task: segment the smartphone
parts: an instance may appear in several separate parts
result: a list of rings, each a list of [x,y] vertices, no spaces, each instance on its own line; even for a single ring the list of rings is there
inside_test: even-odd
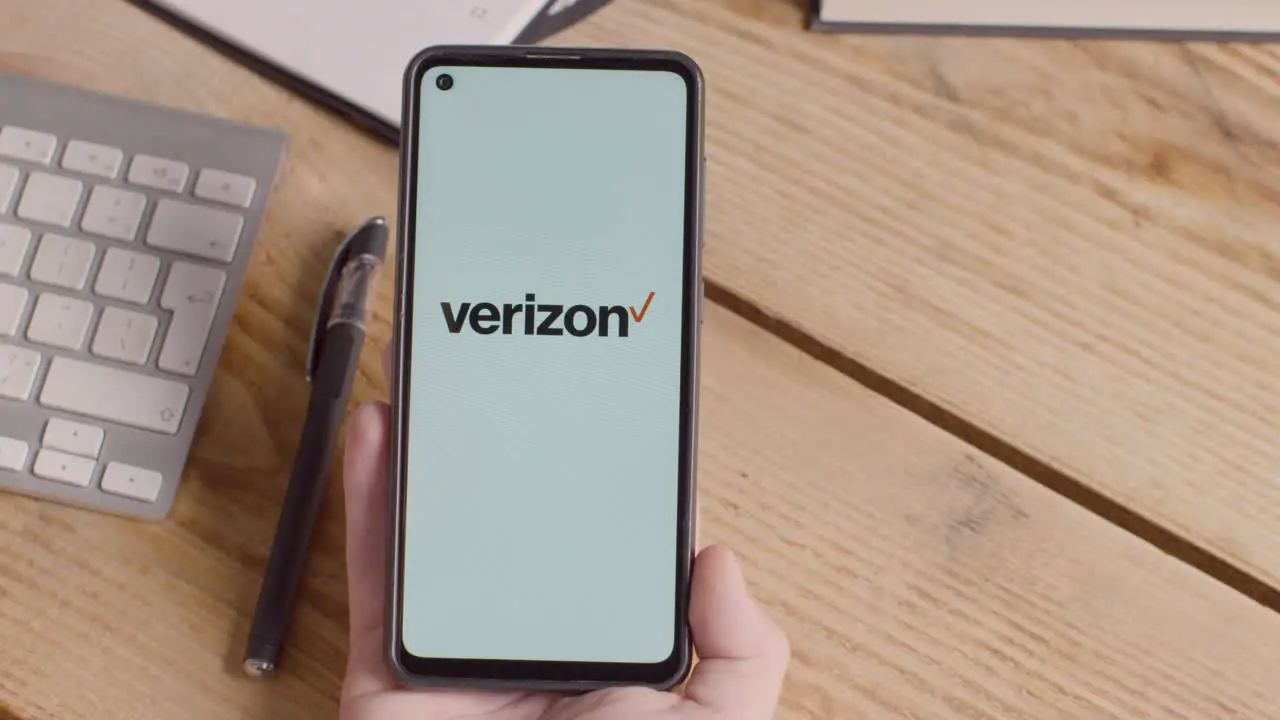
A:
[[[674,52],[488,47],[431,47],[411,61],[405,76],[392,385],[392,541],[387,628],[391,667],[404,684],[574,691],[627,684],[669,689],[685,679],[693,655],[687,621],[693,545],[703,217],[703,80],[694,61]]]

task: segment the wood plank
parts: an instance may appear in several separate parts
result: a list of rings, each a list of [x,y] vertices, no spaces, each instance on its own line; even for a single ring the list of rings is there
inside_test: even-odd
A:
[[[786,620],[796,660],[783,716],[810,718],[899,717],[926,718],[1105,718],[1275,716],[1280,709],[1273,685],[1280,651],[1246,628],[1261,628],[1268,638],[1280,630],[1280,617],[1056,496],[1028,479],[718,308],[707,320],[703,477],[710,536],[744,549],[761,596]]]
[[[706,539],[729,542],[743,553],[752,583],[789,628],[796,659],[780,718],[916,717],[1273,718],[1280,714],[1271,681],[1280,658],[1280,626],[1275,615],[1098,519],[722,310],[713,308],[707,322],[701,474]],[[389,212],[394,202],[394,153],[120,3],[95,3],[90,13],[73,0],[0,0],[0,71],[12,70],[285,127],[294,133],[289,166],[275,197],[181,496],[169,521],[139,524],[8,495],[0,504],[0,713],[24,720],[151,717],[284,719],[332,716],[346,647],[340,494],[335,487],[319,529],[285,673],[269,684],[244,681],[236,666],[304,410],[306,388],[300,372],[313,299],[338,231],[374,212]],[[369,399],[386,391],[372,346],[365,357],[357,397]],[[389,283],[383,281],[372,334],[375,345],[388,338]],[[643,4],[619,2],[600,22],[620,22]]]
[[[1280,249],[1280,180],[1273,169],[1280,158],[1280,51],[1274,46],[987,39],[825,36],[803,32],[797,8],[764,0],[717,0],[692,4],[666,0],[624,4],[572,33],[576,41],[642,39],[688,49],[704,64],[709,84],[709,279],[1016,449],[1276,587],[1280,587]]]

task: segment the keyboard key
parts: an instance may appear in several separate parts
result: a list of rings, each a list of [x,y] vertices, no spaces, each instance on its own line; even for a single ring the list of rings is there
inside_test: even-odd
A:
[[[30,278],[37,282],[64,288],[79,290],[85,286],[96,251],[95,246],[90,242],[50,233],[43,235],[29,272]]]
[[[205,169],[200,171],[194,190],[194,195],[199,198],[248,209],[252,201],[256,187],[256,181],[252,178],[214,169]]]
[[[0,283],[0,336],[13,336],[17,334],[19,326],[27,301],[29,294],[26,288],[5,283]]]
[[[10,201],[16,188],[19,176],[19,171],[15,167],[6,164],[0,163],[0,214],[7,212]]]
[[[228,263],[233,259],[243,225],[243,218],[236,213],[165,199],[158,202],[146,239],[147,245],[190,255]]]
[[[101,296],[143,305],[149,302],[161,265],[159,258],[152,256],[115,248],[108,248],[104,256],[93,291]]]
[[[41,478],[73,485],[80,487],[88,487],[91,483],[96,464],[94,460],[84,458],[54,450],[42,449],[37,452],[32,470],[33,474]]]
[[[93,306],[86,301],[55,295],[51,293],[42,293],[38,298],[27,329],[27,339],[32,342],[70,350],[79,350],[82,345],[93,315]]]
[[[130,166],[127,179],[129,183],[179,193],[183,191],[189,172],[189,167],[185,163],[143,154],[134,156]]]
[[[57,144],[57,138],[53,135],[15,126],[7,126],[0,130],[0,156],[5,156],[36,163],[49,164],[53,157]]]
[[[157,472],[120,463],[108,463],[101,484],[102,491],[145,502],[156,502],[163,483],[163,476]]]
[[[132,243],[136,235],[146,207],[146,198],[144,194],[106,186],[95,186],[90,196],[80,226],[84,232]]]
[[[107,307],[102,313],[91,349],[92,353],[97,356],[138,365],[144,364],[148,358],[158,327],[158,320],[153,316],[112,307]]]
[[[0,343],[0,398],[24,401],[29,398],[42,358],[40,353],[29,349]]]
[[[115,179],[123,162],[123,153],[120,149],[72,139],[67,145],[61,161],[62,168],[71,171],[94,175],[110,179]]]
[[[176,433],[181,425],[189,394],[189,387],[182,383],[93,363],[58,356],[53,358],[39,396],[39,402],[44,406],[104,421],[113,422],[172,435]]]
[[[70,227],[82,193],[83,185],[80,181],[65,177],[38,172],[34,172],[29,176],[17,209],[17,216],[27,220],[65,227]]]
[[[24,470],[29,448],[28,443],[12,438],[0,437],[0,469],[18,472]]]
[[[32,235],[30,231],[21,227],[0,222],[0,275],[17,276],[24,260]]]
[[[184,262],[175,262],[172,266],[161,297],[160,307],[174,312],[157,364],[159,369],[188,376],[197,374],[226,279],[225,273],[216,269]]]
[[[104,440],[104,432],[102,428],[52,417],[46,425],[41,443],[44,448],[60,451],[87,458],[97,458]]]

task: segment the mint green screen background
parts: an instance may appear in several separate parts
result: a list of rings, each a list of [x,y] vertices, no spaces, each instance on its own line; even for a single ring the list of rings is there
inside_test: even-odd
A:
[[[570,69],[443,67],[427,71],[421,94],[409,409],[402,640],[410,654],[428,658],[656,663],[672,655],[675,633],[688,86],[683,78],[671,72]],[[640,307],[651,290],[656,294],[642,322],[630,324],[630,337],[618,337],[614,319],[609,337],[525,336],[522,317],[512,335],[448,332],[440,303],[523,303],[528,292],[545,304]],[[451,91],[439,91],[435,78],[446,72],[456,79]]]

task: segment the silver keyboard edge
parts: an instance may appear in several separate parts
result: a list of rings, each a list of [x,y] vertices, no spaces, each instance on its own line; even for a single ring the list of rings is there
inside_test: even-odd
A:
[[[146,310],[161,318],[155,347],[146,368],[92,357],[94,363],[187,382],[191,389],[186,414],[176,435],[167,436],[43,408],[35,403],[53,354],[86,360],[92,334],[79,352],[62,352],[13,336],[0,341],[38,351],[44,358],[30,403],[0,399],[0,435],[5,435],[4,416],[19,411],[66,418],[105,427],[107,437],[89,490],[40,479],[33,490],[29,472],[39,448],[42,428],[18,439],[28,443],[27,473],[16,474],[0,469],[0,489],[135,518],[159,519],[168,515],[182,481],[192,442],[198,429],[270,201],[285,169],[288,133],[188,111],[0,73],[0,126],[15,125],[52,133],[59,138],[53,162],[49,166],[5,158],[0,161],[18,167],[22,174],[7,211],[0,219],[29,228],[34,234],[17,284],[35,290],[25,278],[44,231],[92,240],[97,248],[87,284],[80,291],[39,287],[39,289],[91,301],[95,307],[95,328],[103,307],[129,305],[95,295],[92,288],[107,247],[144,251],[162,258],[165,265]],[[204,359],[195,378],[183,378],[156,370],[160,341],[168,332],[169,314],[157,306],[172,262],[190,257],[143,244],[158,199],[178,197],[172,193],[126,182],[129,163],[138,153],[183,161],[192,168],[181,199],[198,205],[221,207],[192,196],[199,170],[206,168],[235,172],[256,179],[257,187],[250,207],[233,209],[245,219],[233,261],[225,265],[204,261],[227,272],[222,300],[209,333]],[[167,444],[173,451],[153,468],[166,476],[157,502],[148,504],[101,492],[98,488],[112,448],[124,448]],[[92,186],[104,185],[146,194],[150,206],[132,244],[89,236],[78,229]],[[81,180],[85,185],[71,228],[57,228],[16,218],[18,199],[30,171],[40,169]],[[61,169],[60,161],[69,140],[80,140],[123,149],[126,157],[114,180]],[[25,328],[35,303],[34,291],[20,322]],[[23,97],[22,102],[7,102],[10,97]]]

